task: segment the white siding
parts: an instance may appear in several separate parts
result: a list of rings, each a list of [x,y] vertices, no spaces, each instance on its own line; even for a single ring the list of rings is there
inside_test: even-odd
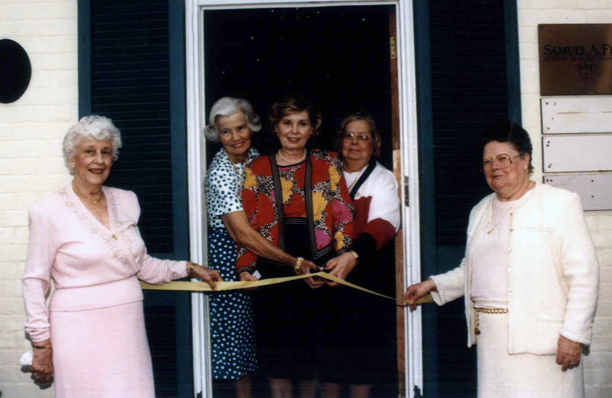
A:
[[[519,40],[523,125],[530,134],[534,145],[534,160],[535,172],[534,179],[542,182],[542,142],[539,79],[539,72],[537,38],[537,25],[547,23],[610,23],[612,19],[612,2],[608,0],[591,0],[587,1],[571,0],[518,0]],[[600,299],[594,329],[594,338],[589,355],[585,357],[585,375],[587,398],[611,397],[612,387],[612,211],[590,211],[585,213],[600,258],[601,274]]]
[[[7,397],[53,397],[53,388],[42,390],[33,383],[29,375],[19,369],[19,359],[29,346],[29,342],[24,339],[23,326],[24,314],[20,280],[22,276],[28,241],[27,214],[30,203],[68,183],[70,179],[63,165],[61,150],[61,141],[66,131],[77,119],[77,96],[78,92],[77,69],[77,0],[47,2],[36,0],[0,0],[0,38],[15,40],[28,52],[32,66],[32,79],[26,93],[17,101],[11,104],[0,104],[0,300],[0,392]]]

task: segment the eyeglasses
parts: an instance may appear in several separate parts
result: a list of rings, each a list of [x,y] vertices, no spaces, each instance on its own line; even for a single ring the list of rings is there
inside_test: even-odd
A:
[[[505,169],[509,167],[513,164],[515,158],[523,155],[526,153],[521,153],[512,157],[507,154],[501,154],[493,159],[488,159],[483,161],[480,167],[481,173],[491,172],[495,162],[500,169]]]
[[[345,133],[341,138],[345,141],[351,141],[356,138],[359,141],[364,142],[368,142],[368,141],[373,138],[369,135],[363,134]]]

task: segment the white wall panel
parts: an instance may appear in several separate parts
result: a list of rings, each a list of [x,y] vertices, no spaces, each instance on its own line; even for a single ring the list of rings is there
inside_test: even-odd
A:
[[[542,138],[543,156],[543,170],[545,173],[550,172],[581,172],[604,171],[612,171],[612,135],[578,135],[564,136],[545,136]]]
[[[542,134],[548,134],[589,133],[612,133],[612,96],[597,96],[591,97],[579,96],[569,97],[541,98],[542,118]]]
[[[584,210],[612,210],[612,175],[574,175],[570,176],[556,175],[554,176],[544,176],[544,182],[548,184],[575,192],[580,196]]]

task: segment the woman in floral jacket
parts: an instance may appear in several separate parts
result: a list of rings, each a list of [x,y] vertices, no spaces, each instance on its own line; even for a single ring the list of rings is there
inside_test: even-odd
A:
[[[239,249],[237,270],[242,280],[251,280],[253,272],[259,272],[262,278],[270,278],[306,274],[312,271],[316,272],[335,256],[339,256],[333,273],[340,273],[344,269],[354,266],[356,259],[348,250],[352,242],[353,232],[353,205],[341,172],[342,163],[335,153],[307,149],[306,145],[310,137],[315,134],[321,123],[321,115],[315,105],[298,97],[289,97],[276,102],[272,107],[269,118],[274,132],[279,138],[281,148],[274,154],[258,158],[245,168],[246,175],[242,197],[244,210],[251,226],[267,239],[289,254],[299,258],[292,265],[262,258],[244,248]],[[290,396],[292,380],[301,381],[302,396],[314,396],[316,388],[315,379],[324,379],[327,349],[324,338],[325,330],[330,315],[325,313],[325,301],[331,288],[325,287],[325,282],[316,278],[308,278],[302,281],[277,285],[258,291],[254,300],[256,325],[261,368],[270,380],[273,396]]]

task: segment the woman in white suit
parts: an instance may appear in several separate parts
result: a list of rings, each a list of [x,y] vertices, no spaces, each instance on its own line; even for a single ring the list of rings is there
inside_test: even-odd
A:
[[[467,234],[468,238],[465,257],[459,267],[409,287],[405,298],[414,310],[416,300],[430,292],[437,304],[442,305],[464,295],[468,330],[468,347],[478,343],[478,397],[515,397],[525,398],[584,397],[584,390],[581,348],[590,344],[598,294],[599,268],[595,251],[584,217],[579,197],[575,193],[530,181],[532,146],[527,132],[516,123],[499,122],[484,130],[482,172],[494,193],[486,197],[471,210]]]

